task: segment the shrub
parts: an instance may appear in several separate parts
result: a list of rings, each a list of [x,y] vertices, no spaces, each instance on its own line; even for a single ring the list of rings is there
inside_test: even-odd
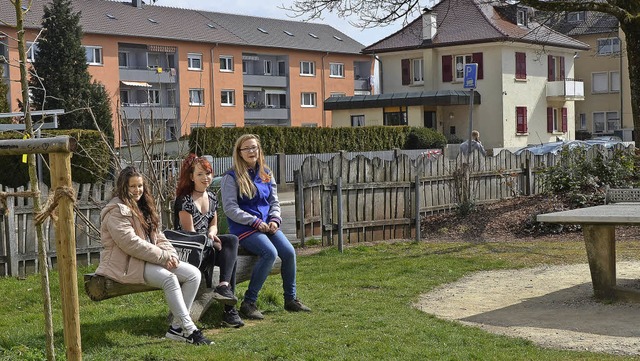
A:
[[[447,140],[444,135],[433,130],[428,128],[412,128],[407,135],[407,136],[403,149],[424,149],[443,148],[447,144]]]

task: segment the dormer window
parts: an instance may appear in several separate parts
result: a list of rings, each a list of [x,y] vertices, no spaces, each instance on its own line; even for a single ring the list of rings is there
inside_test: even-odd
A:
[[[524,9],[518,9],[517,12],[517,25],[522,26],[527,26],[527,11]]]
[[[582,11],[578,11],[580,12],[569,12],[566,14],[566,18],[568,22],[572,22],[573,23],[577,22],[581,22],[585,20],[585,13]]]

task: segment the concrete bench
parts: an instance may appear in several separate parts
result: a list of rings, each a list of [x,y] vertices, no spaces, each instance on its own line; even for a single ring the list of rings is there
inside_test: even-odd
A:
[[[123,284],[94,273],[84,274],[84,285],[85,291],[91,300],[96,301],[100,301],[124,295],[142,292],[161,290],[160,289],[144,285]],[[207,288],[204,276],[202,279],[199,290],[190,312],[193,321],[196,322],[201,318],[215,300],[213,297],[213,290],[217,285],[219,278],[219,269],[216,265],[213,272],[213,281],[212,288]],[[254,266],[259,257],[249,253],[240,247],[237,261],[236,280],[236,284],[249,280]],[[281,261],[278,257],[270,274],[279,274],[281,267]]]
[[[612,203],[635,202],[640,202],[640,188],[607,188],[605,196],[605,203],[608,204]]]

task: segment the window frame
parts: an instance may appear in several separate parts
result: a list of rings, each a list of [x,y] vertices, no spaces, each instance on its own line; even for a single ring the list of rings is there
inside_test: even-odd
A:
[[[313,61],[307,61],[301,60],[300,63],[300,76],[315,76],[316,73],[315,68],[315,62]],[[305,69],[305,64],[306,66],[307,69]]]
[[[272,62],[271,60],[264,60],[263,63],[263,74],[266,75],[272,75],[273,71]]]
[[[464,82],[464,69],[465,65],[469,63],[473,63],[473,54],[462,54],[458,55],[453,55],[453,77],[455,82]],[[458,59],[461,59],[463,62],[462,63],[461,69],[458,69]]]
[[[31,63],[35,62],[38,50],[38,43],[36,42],[27,41],[26,43],[27,47],[26,51],[27,61]]]
[[[615,55],[620,54],[621,50],[621,41],[619,37],[610,37],[606,38],[598,38],[596,41],[596,55],[601,56]],[[603,43],[608,42],[608,45]],[[616,49],[617,46],[617,51]]]
[[[202,61],[203,57],[201,53],[188,53],[187,56],[187,65],[188,65],[187,69],[193,71],[199,71],[203,70]],[[195,61],[199,62],[199,66],[194,66],[194,61]]]
[[[516,24],[519,26],[527,26],[528,22],[527,19],[527,13],[526,9],[518,8],[516,14]]]
[[[609,74],[609,92],[612,93],[619,93],[621,90],[621,83],[620,72],[618,71],[610,71]],[[613,88],[615,83],[618,87]],[[617,80],[617,84],[616,83]]]
[[[204,98],[204,89],[202,88],[190,88],[189,91],[188,101],[190,106],[203,106],[205,105]],[[199,102],[195,102],[193,97],[192,94],[199,94],[200,101]]]
[[[516,134],[519,135],[524,135],[528,134],[528,126],[527,113],[528,111],[526,106],[516,106]]]
[[[235,106],[235,90],[231,89],[225,89],[221,90],[221,106]]]
[[[232,72],[234,71],[233,60],[233,56],[225,55],[220,55],[219,60],[220,72]],[[223,66],[224,63],[224,68]]]
[[[152,105],[157,105],[161,104],[160,91],[159,89],[147,89],[147,104]],[[154,100],[153,102],[150,100]],[[154,96],[151,95],[153,94]]]
[[[566,18],[567,22],[573,23],[577,22],[581,22],[585,20],[585,15],[584,11],[571,11],[566,13]]]
[[[300,103],[302,108],[313,108],[317,107],[317,93],[315,92],[302,92],[301,95],[301,101]],[[308,100],[308,102],[304,101]]]
[[[85,51],[85,57],[88,65],[103,65],[103,53],[102,49],[103,49],[101,46],[83,45],[83,47]],[[91,53],[92,57],[91,61],[88,57],[89,55],[89,50]],[[96,61],[96,57],[99,57],[98,61]]]
[[[130,64],[129,58],[130,52],[128,51],[118,51],[118,64],[119,68],[129,68],[129,64]],[[124,59],[124,65],[121,64],[121,60]],[[124,58],[121,58],[121,55],[124,55]]]
[[[330,65],[330,77],[335,78],[345,78],[344,63],[341,63],[331,62]],[[336,70],[336,72],[333,71]]]
[[[594,94],[604,94],[609,93],[609,74],[606,70],[602,72],[592,72],[591,77],[591,93]],[[596,90],[596,84],[600,84],[598,85],[604,86],[604,90]],[[599,76],[598,80],[600,81],[596,82],[596,76]]]
[[[607,134],[620,129],[620,119],[618,111],[595,111],[592,113],[593,125],[593,134]],[[602,121],[603,130],[601,131],[596,130],[596,116],[601,114],[603,118]],[[610,120],[616,120],[615,129],[610,129]],[[610,115],[614,115],[616,118],[610,118]]]
[[[365,126],[365,121],[366,119],[364,114],[359,114],[355,115],[351,115],[350,117],[351,123],[351,127],[361,127]],[[356,123],[353,122],[356,121]]]
[[[424,62],[423,58],[413,58],[415,59],[411,59],[411,83],[414,84],[419,85],[424,84]],[[416,79],[416,63],[419,63],[419,66],[417,68],[420,72],[419,76],[420,75],[419,79]]]

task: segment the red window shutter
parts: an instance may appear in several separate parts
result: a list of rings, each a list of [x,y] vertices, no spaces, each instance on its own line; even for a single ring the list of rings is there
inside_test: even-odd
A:
[[[549,55],[548,56],[548,81],[554,81],[555,79],[555,60],[553,56]]]
[[[568,120],[567,109],[568,108],[564,107],[562,109],[562,132],[567,132],[568,130]]]
[[[483,54],[484,53],[481,52],[477,53],[473,53],[472,56],[472,60],[473,62],[478,64],[477,74],[477,78],[478,80],[483,79]]]
[[[516,128],[517,126],[516,132],[519,133],[527,133],[528,129],[527,128],[527,108],[525,107],[516,107]]]
[[[549,107],[547,109],[547,132],[552,133],[554,129],[553,128],[553,108]]]
[[[411,78],[410,63],[410,59],[403,59],[401,60],[401,64],[402,70],[401,68],[402,80],[402,85],[407,85],[411,84]]]
[[[445,82],[451,82],[453,78],[452,69],[452,56],[450,55],[445,55],[447,56],[442,56],[442,81]]]
[[[564,57],[560,57],[559,60],[559,65],[560,67],[559,72],[560,80],[564,80],[565,78],[565,59]]]
[[[516,73],[515,75],[516,79],[526,79],[526,53],[515,52],[516,58]]]

